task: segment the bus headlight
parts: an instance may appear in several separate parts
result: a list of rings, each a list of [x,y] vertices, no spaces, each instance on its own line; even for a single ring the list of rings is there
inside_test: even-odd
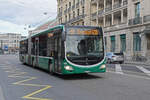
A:
[[[70,66],[65,66],[64,68],[69,71],[72,71],[74,69]]]
[[[103,65],[99,68],[101,69],[105,69],[106,67],[106,65]]]

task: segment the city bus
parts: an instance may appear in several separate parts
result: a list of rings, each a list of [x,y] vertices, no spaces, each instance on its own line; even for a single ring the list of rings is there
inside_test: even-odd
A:
[[[70,26],[61,25],[54,27],[38,33],[32,35],[27,39],[20,41],[20,61],[23,63],[49,71],[51,74],[54,73],[65,75],[66,74],[71,74],[92,73],[102,73],[106,72],[106,68],[105,63],[106,63],[104,46],[103,33],[102,29],[101,27],[83,26]]]

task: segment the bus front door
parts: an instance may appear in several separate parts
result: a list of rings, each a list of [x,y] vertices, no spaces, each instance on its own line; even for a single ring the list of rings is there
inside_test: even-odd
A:
[[[54,64],[54,71],[58,73],[61,73],[61,39],[58,37],[56,37],[55,40],[55,48],[54,59],[55,57]]]

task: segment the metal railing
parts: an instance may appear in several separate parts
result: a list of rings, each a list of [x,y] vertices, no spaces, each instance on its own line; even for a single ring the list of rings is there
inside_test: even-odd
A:
[[[91,0],[91,4],[97,4],[97,0]]]
[[[127,2],[129,1],[125,0],[123,1],[123,5],[127,5],[129,3]]]
[[[67,13],[67,9],[63,12],[66,14]]]
[[[128,23],[129,25],[133,25],[142,24],[142,17],[138,17],[136,18],[130,19]]]
[[[143,24],[150,23],[150,15],[146,15],[146,16],[134,18],[133,19],[129,19],[128,25],[134,25]]]
[[[103,15],[104,11],[104,9],[102,9],[98,11],[98,14],[99,16]]]
[[[79,6],[79,2],[76,3],[76,8],[80,7]]]
[[[121,7],[121,3],[117,3],[113,5],[114,10],[115,9]]]
[[[105,8],[105,12],[111,11],[112,10],[112,6],[107,7]]]
[[[72,8],[73,11],[75,9],[75,5],[73,5]]]
[[[92,14],[92,20],[96,19],[97,13],[98,12],[96,12]]]
[[[80,15],[68,21],[67,23],[70,23],[80,20],[86,16],[83,14],[81,15]]]
[[[85,4],[85,0],[81,0],[81,5],[84,5]]]
[[[68,10],[69,13],[71,11],[71,7],[69,7]]]
[[[143,22],[145,23],[150,22],[150,15],[145,16],[143,18]]]
[[[62,16],[62,12],[61,11],[58,15],[58,17],[61,17]]]

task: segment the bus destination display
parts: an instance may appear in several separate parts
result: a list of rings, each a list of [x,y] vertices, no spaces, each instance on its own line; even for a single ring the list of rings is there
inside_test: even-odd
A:
[[[99,35],[99,31],[96,29],[87,29],[89,30],[83,29],[77,29],[73,28],[75,29],[69,29],[69,30],[68,34],[71,35]]]

